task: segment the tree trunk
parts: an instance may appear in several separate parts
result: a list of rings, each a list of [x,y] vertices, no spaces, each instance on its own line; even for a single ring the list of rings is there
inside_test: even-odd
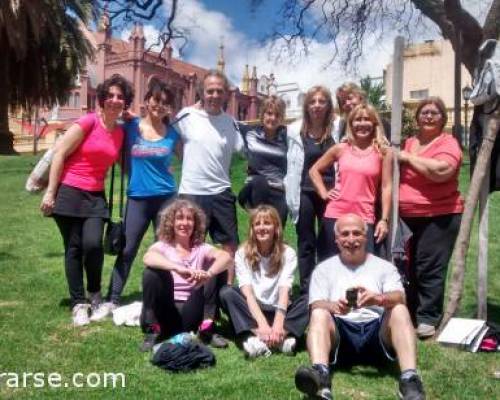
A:
[[[13,144],[13,135],[9,129],[9,122],[8,118],[9,110],[9,85],[7,77],[8,77],[8,63],[5,57],[2,61],[0,58],[0,78],[0,154],[16,154]]]
[[[485,125],[486,133],[483,138],[472,177],[466,201],[459,232],[455,245],[453,254],[452,271],[447,306],[440,326],[440,330],[445,326],[451,317],[455,314],[459,307],[462,295],[465,275],[466,261],[467,252],[469,247],[471,230],[475,211],[479,196],[480,190],[486,174],[486,169],[491,156],[493,146],[500,127],[500,107],[496,107],[498,108],[489,116]]]

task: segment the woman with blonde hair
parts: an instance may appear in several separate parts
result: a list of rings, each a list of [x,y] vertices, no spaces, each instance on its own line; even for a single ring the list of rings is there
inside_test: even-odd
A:
[[[204,290],[204,285],[215,284],[215,277],[231,265],[232,259],[228,253],[204,242],[206,223],[205,215],[198,206],[187,200],[175,200],[161,212],[157,235],[159,240],[150,247],[144,256],[145,269],[143,279],[143,307],[141,315],[141,325],[146,338],[140,350],[149,351],[159,338],[166,338],[181,332],[196,331],[204,321],[205,304],[209,301],[215,303],[216,299],[207,299]]]
[[[280,98],[273,95],[265,99],[261,106],[260,124],[256,126],[240,125],[240,129],[244,142],[244,151],[248,161],[247,174],[245,185],[240,192],[238,198],[240,205],[245,208],[251,209],[263,204],[272,205],[278,211],[283,227],[286,222],[288,212],[286,203],[284,187],[284,179],[287,167],[287,147],[286,128],[283,124],[285,115],[285,102]]]
[[[247,357],[269,356],[274,349],[290,355],[294,353],[297,338],[303,335],[308,319],[308,311],[307,296],[304,295],[292,302],[290,297],[297,261],[295,251],[283,242],[283,231],[278,213],[272,206],[261,205],[251,211],[250,218],[248,239],[237,251],[235,259],[236,274],[239,284],[239,288],[227,286],[222,289],[220,294],[222,305],[228,312],[236,334],[246,336],[242,346]]]
[[[287,164],[287,174],[285,178],[286,196],[287,204],[292,220],[296,227],[297,237],[298,263],[301,291],[307,293],[310,276],[318,260],[325,251],[325,238],[322,221],[326,204],[324,200],[318,196],[309,177],[309,169],[325,152],[335,144],[333,137],[334,127],[334,110],[332,97],[330,91],[322,86],[313,86],[305,95],[303,106],[303,119],[295,122],[288,127],[287,137],[288,141]],[[323,170],[323,181],[329,190],[334,186],[334,170],[333,165],[328,169]]]
[[[324,221],[325,229],[329,246],[324,258],[339,253],[335,241],[334,224],[340,216],[350,213],[358,214],[368,224],[367,245],[367,251],[373,253],[375,244],[381,242],[387,235],[391,204],[392,186],[392,152],[385,137],[383,127],[377,112],[373,106],[366,104],[362,104],[355,107],[348,116],[346,141],[332,147],[312,166],[309,173],[319,196],[327,202]],[[325,184],[321,174],[325,170],[332,168],[336,162],[338,167],[335,188],[329,190]],[[376,221],[375,207],[380,196],[381,214],[380,219]]]

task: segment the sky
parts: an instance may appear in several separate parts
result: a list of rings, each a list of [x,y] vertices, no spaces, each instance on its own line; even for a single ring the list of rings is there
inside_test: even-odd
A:
[[[365,43],[363,57],[358,64],[358,73],[347,71],[337,62],[330,63],[333,49],[329,43],[316,40],[310,42],[308,56],[301,54],[294,57],[284,54],[277,62],[276,57],[276,43],[266,38],[280,21],[281,0],[267,0],[255,10],[251,9],[250,0],[180,0],[176,24],[187,30],[189,38],[188,44],[180,55],[177,51],[173,54],[184,60],[208,68],[215,67],[218,55],[218,47],[223,43],[227,75],[234,84],[240,85],[245,65],[256,66],[258,76],[274,73],[278,84],[296,83],[303,92],[311,86],[321,84],[333,90],[345,81],[359,81],[362,76],[381,77],[387,64],[391,62],[393,42],[397,32],[387,29],[381,40],[369,34]],[[419,25],[411,39],[417,42],[439,38],[438,30],[430,22]],[[484,17],[490,0],[462,0],[462,4],[474,15],[480,19]],[[145,32],[149,44],[153,43],[158,31],[154,26],[145,24]],[[121,35],[124,39],[128,38],[130,30],[124,30]]]

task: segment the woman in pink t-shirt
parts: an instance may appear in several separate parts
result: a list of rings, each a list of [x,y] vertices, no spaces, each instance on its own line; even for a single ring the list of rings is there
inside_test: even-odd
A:
[[[343,215],[350,213],[359,215],[368,225],[367,246],[368,252],[374,253],[375,242],[380,243],[386,236],[388,232],[388,222],[391,206],[392,184],[392,152],[385,136],[383,126],[377,112],[373,106],[366,104],[357,105],[350,113],[347,122],[347,140],[330,148],[312,167],[309,172],[311,178],[320,197],[327,201],[324,220],[326,245],[329,251],[324,258],[338,253],[338,248],[335,242],[334,224],[337,219]],[[333,189],[327,190],[321,177],[321,172],[336,163],[336,181]],[[377,219],[376,202],[380,202],[380,215]]]
[[[74,326],[81,326],[89,323],[89,305],[86,298],[83,280],[83,270],[87,275],[87,290],[89,294],[92,309],[97,309],[101,301],[100,291],[103,260],[102,240],[104,223],[109,216],[104,191],[105,176],[109,168],[119,157],[123,139],[123,132],[117,121],[124,109],[128,108],[133,99],[133,91],[129,82],[119,75],[114,75],[97,87],[97,96],[100,108],[100,112],[85,115],[68,129],[62,139],[57,142],[50,170],[48,187],[43,197],[40,208],[44,215],[54,217],[63,239],[65,251],[65,269],[69,290]]]
[[[401,216],[413,233],[410,245],[410,269],[408,298],[410,309],[417,323],[417,335],[421,338],[432,337],[442,317],[446,274],[448,264],[459,228],[463,209],[463,200],[458,190],[458,178],[462,157],[462,152],[458,143],[452,135],[443,132],[447,119],[446,107],[440,98],[430,98],[420,102],[416,110],[416,117],[419,130],[416,135],[407,139],[398,157],[401,165],[399,205]]]
[[[187,200],[178,199],[161,212],[159,227],[157,233],[159,240],[149,248],[144,257],[145,269],[143,279],[143,307],[141,315],[141,325],[146,337],[140,350],[149,351],[160,338],[167,338],[178,333],[189,331],[204,330],[213,325],[213,321],[204,317],[205,302],[215,302],[216,291],[211,288],[215,287],[216,275],[226,270],[233,262],[231,256],[226,251],[220,250],[204,242],[206,225],[206,217],[199,207]]]

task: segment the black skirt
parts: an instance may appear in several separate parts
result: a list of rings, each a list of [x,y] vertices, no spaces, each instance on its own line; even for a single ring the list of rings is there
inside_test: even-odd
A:
[[[61,184],[57,192],[53,214],[57,215],[83,218],[98,217],[105,219],[110,218],[104,191],[88,191],[63,184]]]

